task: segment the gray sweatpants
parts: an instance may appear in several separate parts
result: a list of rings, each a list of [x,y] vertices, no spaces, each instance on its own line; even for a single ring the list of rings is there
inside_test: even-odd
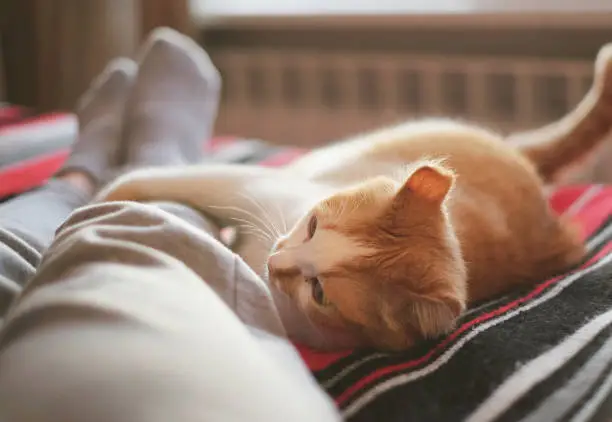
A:
[[[56,180],[43,188],[0,206],[0,305],[3,312],[12,298],[0,334],[0,420],[15,422],[148,422],[176,420],[185,421],[339,421],[336,409],[314,380],[285,335],[266,286],[242,261],[206,231],[212,227],[202,216],[190,209],[176,204],[150,205],[131,203],[110,203],[82,207],[72,214],[53,236],[72,209],[87,201],[67,185]]]

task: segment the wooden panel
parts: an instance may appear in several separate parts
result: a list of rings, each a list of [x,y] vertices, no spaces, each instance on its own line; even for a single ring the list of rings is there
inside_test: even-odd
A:
[[[42,110],[71,109],[79,95],[84,91],[92,79],[106,64],[113,57],[133,54],[140,37],[139,12],[140,1],[136,0],[13,0],[6,3],[5,56],[9,101],[38,108]]]
[[[142,36],[145,36],[153,29],[160,26],[165,26],[170,27],[178,31],[189,35],[193,35],[193,28],[189,8],[189,0],[141,0],[141,8],[142,18],[141,22]]]
[[[188,0],[0,0],[0,6],[3,34],[8,99],[15,103],[35,107],[41,110],[70,109],[78,97],[112,57],[132,55],[143,37],[152,29],[159,26],[168,26],[188,34],[192,34]]]
[[[38,64],[36,53],[34,10],[34,1],[17,1],[3,0],[1,4],[3,9],[3,54],[6,82],[6,96],[8,100],[19,104],[34,105],[37,99],[36,71]]]

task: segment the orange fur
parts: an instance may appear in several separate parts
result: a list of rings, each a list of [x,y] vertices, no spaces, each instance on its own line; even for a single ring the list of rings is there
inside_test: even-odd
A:
[[[612,59],[612,43],[603,47],[599,52],[595,65],[595,72],[593,85],[583,100],[568,115],[556,122],[533,131],[513,134],[507,140],[521,150],[523,154],[536,164],[539,173],[545,181],[550,182],[558,180],[569,170],[574,166],[588,159],[589,155],[594,153],[601,141],[610,131],[612,124],[612,67],[610,63]]]
[[[323,230],[335,230],[367,249],[367,253],[336,264],[331,270],[319,273],[318,277],[329,303],[323,306],[303,297],[301,272],[281,281],[271,273],[271,281],[296,300],[312,319],[321,325],[347,331],[355,344],[402,350],[422,338],[440,335],[452,328],[456,319],[468,305],[503,293],[515,287],[532,284],[562,272],[580,262],[585,252],[584,246],[571,226],[553,213],[543,194],[543,180],[549,180],[598,145],[612,126],[612,49],[603,49],[598,60],[595,84],[586,100],[559,125],[563,131],[537,131],[526,136],[514,135],[511,143],[494,134],[472,126],[435,122],[400,126],[363,136],[360,141],[367,146],[360,154],[375,162],[403,162],[410,166],[402,186],[393,177],[379,176],[339,192],[323,201],[312,211]],[[297,168],[308,168],[308,157]],[[332,179],[334,174],[319,176]],[[273,252],[284,249],[281,244]]]
[[[536,282],[563,271],[580,261],[585,250],[579,239],[551,211],[543,195],[541,182],[531,163],[516,150],[491,133],[470,126],[433,124],[412,135],[405,132],[396,138],[383,136],[370,144],[369,157],[387,158],[391,155],[415,166],[402,186],[390,178],[378,177],[332,196],[314,208],[321,230],[335,230],[371,252],[337,264],[333,270],[318,275],[332,307],[322,307],[307,300],[302,306],[316,322],[350,330],[356,343],[394,349],[407,348],[420,338],[436,336],[451,329],[456,318],[471,303],[500,294],[514,287]],[[304,276],[298,271],[281,280],[272,272],[269,279],[297,301]],[[424,156],[440,156],[445,164],[420,160]],[[351,210],[338,215],[340,209]]]

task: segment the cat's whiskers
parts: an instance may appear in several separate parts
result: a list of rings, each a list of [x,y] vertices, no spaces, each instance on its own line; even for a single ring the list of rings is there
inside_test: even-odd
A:
[[[288,231],[286,220],[277,202],[273,201],[273,204],[275,208],[277,214],[279,218],[279,220],[282,225],[283,235],[285,235]]]
[[[275,234],[266,223],[265,220],[261,217],[244,209],[238,207],[232,206],[207,206],[210,208],[232,211],[241,213],[247,217],[252,218],[254,221],[243,220],[246,222],[253,224],[253,226],[263,231],[268,236],[272,238],[277,237]],[[255,222],[260,223],[261,227],[255,225]]]
[[[241,225],[239,227],[241,231],[241,233],[246,234],[253,235],[256,239],[265,244],[267,244],[271,241],[268,238],[261,235],[261,232],[257,231],[255,231],[250,227],[249,227]]]
[[[262,217],[267,218],[266,223],[267,221],[266,227],[273,233],[276,238],[283,236],[275,225],[274,225],[272,217],[267,209],[258,201],[252,196],[248,195],[245,193],[240,193],[240,196],[248,200],[256,207],[262,212]]]
[[[270,235],[262,230],[262,229],[256,226],[249,221],[237,218],[231,219],[241,223],[235,226],[240,229],[240,233],[246,234],[253,235],[256,239],[265,244],[272,243],[274,242]]]
[[[232,220],[242,223],[239,227],[247,232],[247,228],[249,233],[253,234],[257,234],[263,236],[263,238],[270,242],[275,242],[272,236],[259,227],[256,226],[252,223],[247,220],[239,218],[232,218]]]
[[[243,193],[242,196],[246,199],[251,201],[261,212],[267,224],[266,225],[269,229],[276,237],[280,237],[280,232],[274,224],[273,219],[268,209],[261,204],[255,197]]]

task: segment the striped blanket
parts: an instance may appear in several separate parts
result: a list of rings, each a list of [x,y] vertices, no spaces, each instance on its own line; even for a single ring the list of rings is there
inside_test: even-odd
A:
[[[332,353],[321,353],[298,346],[304,359],[321,385],[335,400],[347,420],[356,422],[443,421],[517,421],[542,422],[562,420],[583,421],[612,421],[612,401],[609,397],[612,387],[612,187],[596,186],[563,187],[552,194],[550,200],[554,210],[575,220],[581,229],[589,251],[586,262],[572,272],[470,309],[461,319],[455,331],[443,338],[427,342],[404,353],[386,353],[364,350],[355,350]],[[13,193],[42,183],[65,159],[66,149],[44,152],[0,168],[0,194]],[[274,148],[257,141],[237,141],[230,139],[219,139],[207,144],[210,159],[218,161],[257,162],[270,166],[283,165],[302,151]]]
[[[560,189],[552,196],[551,203],[558,212],[570,215],[579,223],[588,246],[588,258],[582,267],[561,277],[545,281],[537,286],[480,305],[468,311],[461,319],[456,330],[448,336],[425,344],[403,353],[383,353],[372,351],[353,351],[341,354],[319,354],[303,349],[302,353],[320,383],[336,401],[346,418],[353,421],[519,421],[541,422],[562,420],[589,421],[607,399],[612,386],[612,203],[612,188],[590,186]],[[608,410],[601,420],[612,420],[612,410]]]

